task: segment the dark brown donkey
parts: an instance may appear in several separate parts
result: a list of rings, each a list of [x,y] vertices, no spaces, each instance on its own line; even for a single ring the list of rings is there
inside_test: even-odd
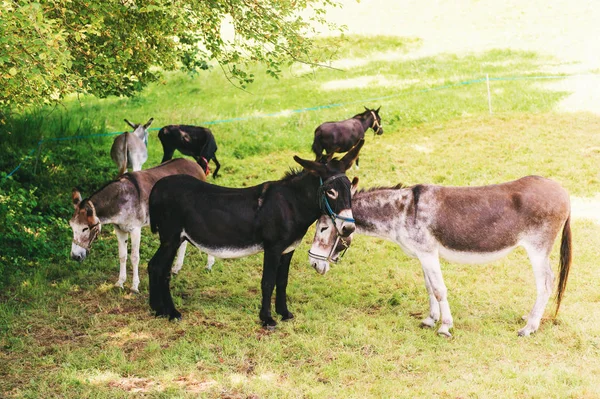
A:
[[[217,145],[213,134],[210,129],[198,126],[184,125],[168,125],[160,129],[158,136],[162,144],[164,153],[162,163],[171,159],[175,150],[179,150],[183,154],[193,157],[203,169],[207,177],[210,174],[209,163],[212,159],[216,166],[213,177],[217,179],[220,165],[216,157]]]
[[[115,180],[110,182],[83,201],[81,195],[75,188],[72,193],[72,199],[75,210],[70,222],[73,232],[73,239],[71,253],[72,260],[83,261],[89,252],[91,244],[100,231],[102,224],[113,224],[118,241],[120,268],[119,279],[115,285],[121,288],[126,280],[127,244],[128,233],[131,237],[131,261],[133,268],[133,275],[131,291],[138,292],[139,277],[138,273],[140,240],[142,227],[149,224],[148,198],[155,183],[160,179],[166,176],[180,174],[190,175],[203,181],[207,180],[203,171],[197,163],[184,159],[176,159],[147,170],[128,173]],[[171,272],[176,273],[181,269],[185,253],[187,242],[184,240],[178,252],[177,260]],[[213,265],[215,258],[209,255],[207,268]]]
[[[359,140],[363,139],[366,131],[370,128],[378,135],[384,134],[381,119],[379,115],[380,106],[378,109],[369,109],[365,107],[365,111],[346,120],[335,122],[327,122],[323,123],[315,130],[312,148],[318,161],[321,157],[324,150],[327,157],[335,153],[340,153],[347,152],[357,144]],[[359,167],[359,161],[357,158],[355,166]]]
[[[450,336],[449,330],[454,324],[440,267],[439,257],[458,263],[486,263],[502,258],[518,246],[524,247],[532,264],[537,290],[537,299],[527,318],[527,325],[517,333],[521,336],[528,336],[538,329],[542,315],[553,290],[554,276],[548,259],[554,243],[562,228],[556,314],[558,312],[567,282],[571,260],[570,204],[569,195],[557,182],[537,176],[529,176],[507,183],[477,187],[446,187],[431,185],[417,185],[410,187],[377,188],[358,192],[352,199],[352,209],[356,224],[356,233],[388,239],[398,244],[408,255],[418,258],[422,266],[430,305],[429,316],[422,321],[423,326],[432,327],[442,318],[438,334]],[[327,268],[322,264],[337,260],[339,252],[349,245],[352,237],[340,239],[328,218],[322,216],[317,223],[314,243],[308,254],[313,267]]]

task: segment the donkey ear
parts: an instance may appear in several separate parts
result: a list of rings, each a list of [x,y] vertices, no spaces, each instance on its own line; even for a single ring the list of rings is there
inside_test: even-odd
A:
[[[126,119],[124,119],[125,122],[134,129],[138,128],[136,127],[138,126],[132,123]]]
[[[359,178],[358,177],[354,177],[351,184],[351,194],[353,197],[356,192],[358,187]]]
[[[347,152],[341,160],[340,160],[343,166],[344,165],[345,170],[347,170],[351,167],[353,162],[358,158],[359,152],[362,147],[364,144],[365,140],[361,139],[351,150]]]
[[[77,209],[79,204],[81,203],[82,199],[80,192],[75,188],[73,188],[72,193],[72,202],[75,209]]]
[[[144,124],[144,129],[146,129],[152,124],[153,120],[153,118],[150,118],[146,124]]]
[[[294,156],[294,160],[299,164],[307,171],[312,174],[320,176],[326,172],[326,165],[316,161],[311,161],[302,159],[297,156]]]
[[[364,107],[366,111],[370,111],[369,108],[366,107],[366,106],[362,106]]]
[[[377,113],[378,113],[381,107],[381,105],[379,108],[374,111]]]

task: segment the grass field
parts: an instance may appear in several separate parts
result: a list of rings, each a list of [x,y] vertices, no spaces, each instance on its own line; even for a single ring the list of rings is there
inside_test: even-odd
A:
[[[492,398],[587,398],[600,397],[600,322],[597,255],[600,244],[600,226],[587,220],[573,220],[574,262],[558,320],[544,319],[538,332],[525,340],[516,334],[533,303],[535,291],[530,265],[522,249],[491,265],[474,266],[442,264],[455,324],[452,339],[444,339],[418,325],[429,306],[420,266],[391,242],[357,236],[345,258],[323,277],[309,267],[306,254],[314,232],[311,228],[292,259],[288,291],[289,305],[296,318],[271,332],[261,329],[258,319],[262,255],[233,260],[218,260],[211,273],[204,270],[205,255],[191,248],[181,273],[171,282],[174,299],[184,318],[179,324],[152,317],[148,304],[147,263],[157,247],[157,238],[147,229],[143,230],[140,295],[113,288],[118,274],[117,244],[111,226],[106,226],[83,265],[70,261],[70,188],[78,184],[86,197],[117,172],[108,155],[111,139],[69,141],[45,145],[34,175],[34,160],[24,165],[20,176],[38,184],[38,203],[33,209],[54,218],[47,237],[62,249],[50,259],[32,258],[0,296],[0,394],[7,397],[121,398],[130,397],[312,398],[385,397]],[[378,138],[368,133],[359,168],[347,172],[360,178],[361,187],[424,183],[475,185],[498,183],[534,173],[558,180],[574,196],[589,197],[600,191],[598,168],[600,157],[600,118],[589,114],[562,114],[551,111],[564,94],[549,90],[538,80],[493,81],[491,85],[493,114],[489,114],[485,82],[442,89],[431,89],[483,77],[535,76],[557,61],[534,53],[498,50],[475,54],[367,61],[373,50],[411,53],[420,47],[418,41],[382,37],[376,50],[362,37],[348,37],[348,44],[339,47],[339,57],[367,60],[343,71],[290,69],[280,80],[260,79],[246,93],[231,86],[216,69],[193,77],[175,72],[134,99],[74,99],[41,121],[37,138],[23,142],[21,155],[33,147],[39,138],[81,133],[80,124],[102,132],[124,130],[123,118],[139,122],[155,117],[154,128],[173,123],[195,123],[251,116],[248,120],[210,125],[219,143],[218,157],[222,165],[218,184],[241,187],[279,178],[294,164],[292,155],[309,158],[313,132],[320,122],[348,118],[366,107],[380,107],[386,133]],[[150,137],[148,168],[159,163],[162,151],[155,132]],[[330,104],[345,105],[264,118],[260,115]],[[557,247],[551,259],[556,271]],[[554,314],[549,304],[546,316]]]

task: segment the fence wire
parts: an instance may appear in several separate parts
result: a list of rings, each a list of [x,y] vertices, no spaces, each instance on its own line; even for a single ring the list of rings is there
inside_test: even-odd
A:
[[[329,104],[291,110],[247,116],[201,122],[200,125],[211,125],[246,121],[253,119],[274,117],[289,116],[295,114],[345,106],[368,102],[381,101],[399,97],[430,92],[454,88],[467,85],[496,81],[546,80],[563,79],[584,76],[584,74],[578,74],[574,75],[523,76],[479,78],[430,88],[381,96],[377,97],[365,98],[348,102]],[[10,177],[20,169],[22,165],[26,163],[40,147],[43,143],[50,142],[57,142],[78,139],[87,139],[112,136],[120,134],[123,132],[115,132],[73,136],[54,138],[42,139],[38,142],[36,147],[30,151],[14,169],[3,178],[4,180]],[[151,128],[151,132],[160,128]]]

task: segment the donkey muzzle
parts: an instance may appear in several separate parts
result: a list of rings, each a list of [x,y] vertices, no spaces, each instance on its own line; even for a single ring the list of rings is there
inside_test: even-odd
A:
[[[74,243],[72,243],[71,254],[71,259],[79,262],[83,261],[86,257],[88,253],[88,250]]]
[[[324,275],[328,272],[330,268],[329,263],[327,260],[323,260],[312,258],[310,258],[310,262],[312,266],[320,275]]]

